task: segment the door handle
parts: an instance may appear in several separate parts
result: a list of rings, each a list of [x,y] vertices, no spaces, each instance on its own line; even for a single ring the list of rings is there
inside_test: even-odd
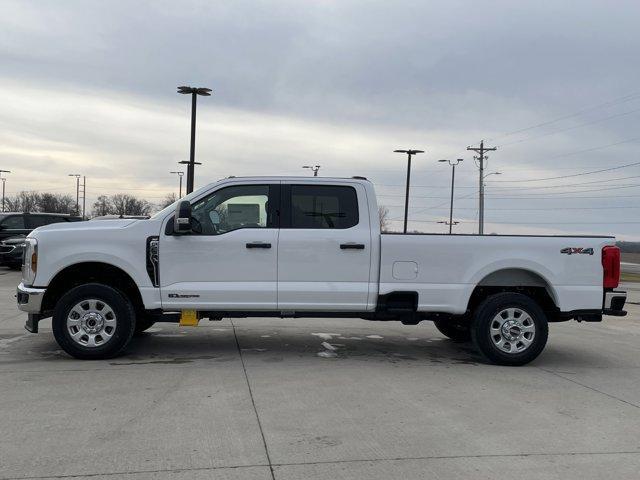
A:
[[[247,243],[246,246],[247,249],[259,248],[266,249],[270,249],[271,247],[271,243],[253,242],[251,243]]]
[[[345,244],[340,244],[340,249],[344,250],[349,249],[359,250],[363,250],[365,249],[365,245],[364,244],[354,243],[343,243]]]

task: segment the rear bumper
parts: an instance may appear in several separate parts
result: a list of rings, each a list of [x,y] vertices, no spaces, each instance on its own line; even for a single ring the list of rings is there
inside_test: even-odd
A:
[[[624,316],[628,313],[624,309],[627,297],[627,293],[624,291],[619,291],[614,290],[610,291],[605,291],[604,295],[603,304],[603,315],[620,316]]]

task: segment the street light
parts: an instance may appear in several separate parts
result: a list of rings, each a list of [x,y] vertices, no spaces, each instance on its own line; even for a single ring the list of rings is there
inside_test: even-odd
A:
[[[453,218],[453,212],[454,192],[455,172],[455,168],[459,163],[463,161],[463,159],[457,159],[455,163],[450,160],[442,159],[438,162],[447,162],[452,168],[451,192],[450,207],[450,216],[448,226],[449,224],[449,234],[452,234],[452,226],[454,225]],[[456,225],[459,222],[455,222]]]
[[[421,153],[425,153],[421,150],[394,150],[394,153],[403,153],[407,154],[408,158],[407,174],[406,187],[405,204],[404,221],[404,227],[403,231],[406,235],[407,231],[408,214],[409,194],[410,178],[411,164],[411,160],[412,156]]]
[[[321,167],[320,165],[311,166],[307,165],[306,165],[301,168],[306,169],[311,169],[314,177],[317,177],[318,172]]]
[[[172,171],[168,173],[175,174],[177,174],[179,178],[179,197],[177,198],[182,198],[182,178],[184,174],[184,172],[182,171]]]
[[[187,86],[177,86],[177,92],[181,94],[191,94],[192,98],[191,127],[190,156],[189,162],[179,162],[188,164],[187,173],[187,194],[192,193],[194,186],[194,168],[196,163],[195,160],[195,136],[197,96],[210,96],[211,89],[207,88],[199,88]]]
[[[0,170],[0,178],[2,181],[2,212],[6,211],[5,210],[5,188],[6,178],[2,177],[2,173],[11,173],[11,171],[5,170]]]
[[[77,178],[76,179],[76,215],[79,215],[79,187],[80,185],[79,180],[81,176],[81,174],[68,174],[68,176]]]

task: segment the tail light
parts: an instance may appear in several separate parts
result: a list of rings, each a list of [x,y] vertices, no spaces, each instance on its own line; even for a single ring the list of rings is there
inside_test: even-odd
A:
[[[602,250],[603,280],[603,284],[604,288],[618,288],[620,277],[620,249],[616,246],[605,246]]]

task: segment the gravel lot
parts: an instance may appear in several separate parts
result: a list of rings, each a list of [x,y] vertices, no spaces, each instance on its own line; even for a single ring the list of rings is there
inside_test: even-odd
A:
[[[468,344],[454,344],[441,336],[429,322],[416,326],[355,320],[323,319],[293,320],[263,319],[205,322],[198,328],[181,328],[166,323],[135,339],[125,356],[109,361],[75,361],[59,350],[51,333],[49,320],[43,321],[39,335],[29,334],[23,328],[25,316],[16,310],[13,296],[19,275],[0,268],[0,478],[185,479],[421,479],[425,478],[612,479],[637,479],[640,460],[640,305],[630,305],[628,318],[607,318],[602,324],[551,324],[549,345],[539,359],[527,367],[513,368],[484,365]],[[634,286],[632,301],[640,302],[640,288]]]

